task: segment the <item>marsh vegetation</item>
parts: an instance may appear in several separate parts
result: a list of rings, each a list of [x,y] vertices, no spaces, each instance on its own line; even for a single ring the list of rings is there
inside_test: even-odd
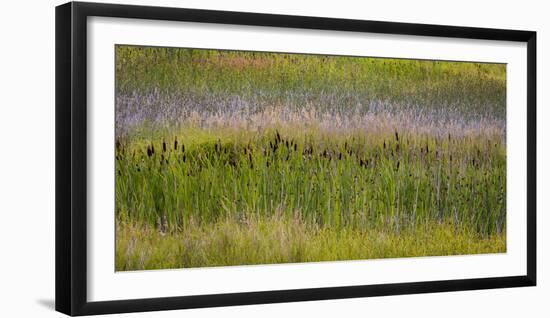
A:
[[[254,264],[504,252],[506,248],[506,184],[505,65],[493,64],[210,50],[116,46],[116,269],[128,270]]]

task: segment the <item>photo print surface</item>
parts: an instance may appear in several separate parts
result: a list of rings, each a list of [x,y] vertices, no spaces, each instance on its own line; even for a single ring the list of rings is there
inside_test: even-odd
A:
[[[115,177],[116,271],[313,262],[495,253],[506,253],[506,64],[242,51],[115,45]]]

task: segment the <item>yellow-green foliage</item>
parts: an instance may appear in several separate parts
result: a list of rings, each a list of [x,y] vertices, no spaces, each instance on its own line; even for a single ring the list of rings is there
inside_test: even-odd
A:
[[[253,217],[246,219],[223,219],[213,223],[203,224],[191,223],[183,230],[164,234],[153,227],[119,223],[117,227],[116,258],[116,271],[217,266],[329,261],[428,256],[433,256],[506,252],[506,244],[505,235],[495,235],[483,237],[466,229],[458,229],[450,223],[429,223],[399,232],[387,231],[382,227],[366,230],[347,228],[337,230],[330,228],[321,228],[298,219],[274,215],[270,217]]]

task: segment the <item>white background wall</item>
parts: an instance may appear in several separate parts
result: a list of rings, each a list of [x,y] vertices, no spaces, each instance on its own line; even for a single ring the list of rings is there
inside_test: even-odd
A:
[[[59,317],[64,316],[53,311],[54,299],[54,7],[63,1],[26,0],[6,2],[0,6],[0,192],[0,317]],[[539,283],[537,287],[418,295],[414,295],[235,307],[122,315],[116,317],[213,317],[221,316],[228,317],[364,316],[451,317],[548,317],[550,313],[550,270],[544,268],[548,263],[550,236],[544,229],[550,227],[550,219],[545,212],[550,208],[549,183],[550,178],[548,137],[550,139],[550,125],[544,125],[550,118],[550,110],[546,106],[550,100],[550,94],[547,89],[550,73],[548,58],[550,54],[550,24],[545,1],[526,0],[509,3],[502,1],[414,1],[361,1],[343,0],[326,2],[301,0],[253,1],[241,0],[117,1],[110,2],[145,4],[212,9],[394,21],[484,27],[534,30],[538,32],[538,222]]]

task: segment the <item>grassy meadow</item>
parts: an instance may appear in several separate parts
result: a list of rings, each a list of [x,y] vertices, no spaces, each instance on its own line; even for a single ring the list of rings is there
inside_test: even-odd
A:
[[[506,65],[474,63],[191,49],[116,46],[116,271],[131,270],[407,257],[506,252]]]

